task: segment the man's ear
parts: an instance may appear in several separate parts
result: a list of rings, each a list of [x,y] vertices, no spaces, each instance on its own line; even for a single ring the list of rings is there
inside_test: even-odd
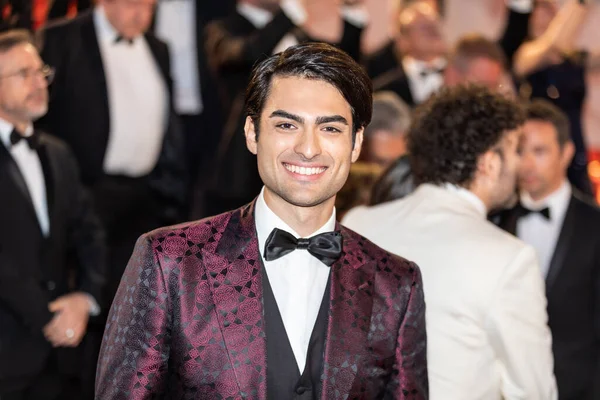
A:
[[[255,155],[257,154],[257,141],[256,128],[254,122],[250,116],[247,116],[246,119],[244,129],[246,140],[246,144],[249,151]]]
[[[564,144],[562,149],[561,150],[561,166],[566,170],[571,163],[572,160],[575,154],[575,147],[572,141],[569,140]]]
[[[359,158],[362,147],[363,140],[364,136],[364,128],[360,128],[356,133],[354,140],[354,146],[352,152],[351,159],[352,163],[356,162]]]
[[[481,155],[477,163],[477,169],[476,174],[480,177],[486,179],[495,179],[499,175],[502,168],[502,158],[498,151],[490,150],[485,153]]]

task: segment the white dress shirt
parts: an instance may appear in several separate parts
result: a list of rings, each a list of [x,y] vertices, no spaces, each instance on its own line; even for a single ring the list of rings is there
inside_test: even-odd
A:
[[[517,222],[516,232],[518,237],[535,248],[539,260],[542,276],[546,277],[563,224],[565,215],[570,201],[572,190],[569,184],[566,180],[557,190],[545,198],[535,202],[527,193],[521,194],[521,204],[525,207],[531,210],[540,210],[546,207],[549,207],[550,217],[549,221],[539,213],[531,213],[521,218]]]
[[[110,120],[110,130],[104,164],[104,170],[107,174],[140,177],[146,175],[152,171],[159,157],[168,120],[169,95],[164,79],[144,37],[136,37],[131,45],[124,40],[118,43],[114,42],[119,35],[107,19],[102,6],[97,6],[94,12],[94,20],[107,83]]]
[[[310,338],[315,324],[326,287],[331,268],[305,250],[296,250],[276,260],[268,261],[264,260],[264,251],[266,240],[274,228],[283,229],[298,238],[301,237],[272,211],[264,201],[264,188],[257,199],[255,209],[255,218],[260,252],[272,290],[288,336],[300,373],[304,372]],[[321,233],[335,231],[335,208],[330,218],[320,229],[305,237],[310,237]]]
[[[10,136],[14,128],[12,124],[0,118],[0,137],[4,146],[6,147],[16,163],[25,181],[34,206],[38,221],[43,235],[47,237],[49,233],[50,227],[46,193],[46,188],[43,170],[39,157],[36,151],[30,148],[27,142],[23,140],[14,145],[11,145]],[[31,124],[22,134],[27,137],[33,135],[33,127]]]
[[[162,0],[157,3],[156,20],[156,34],[169,45],[171,63],[174,80],[174,101],[175,109],[178,113],[194,115],[201,114],[203,107],[200,86],[200,80],[198,67],[196,13],[196,0]]]
[[[442,87],[444,82],[443,75],[440,71],[446,66],[446,60],[442,58],[438,58],[429,63],[415,59],[409,56],[405,56],[402,60],[402,65],[407,77],[410,90],[414,101],[418,104],[425,101]],[[430,71],[425,74],[424,71]]]

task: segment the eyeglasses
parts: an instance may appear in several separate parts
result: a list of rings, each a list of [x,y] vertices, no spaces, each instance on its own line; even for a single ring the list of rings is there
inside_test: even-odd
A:
[[[48,84],[52,83],[55,75],[55,69],[48,65],[44,65],[38,69],[25,68],[10,74],[0,76],[0,79],[14,77],[18,77],[24,81],[29,82],[35,77],[42,76],[46,80]]]

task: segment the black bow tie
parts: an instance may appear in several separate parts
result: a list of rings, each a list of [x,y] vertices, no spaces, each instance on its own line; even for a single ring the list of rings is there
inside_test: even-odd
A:
[[[544,209],[534,210],[527,208],[520,204],[519,205],[518,203],[517,208],[518,217],[521,218],[533,213],[538,213],[543,216],[546,220],[550,220],[550,211],[548,207],[542,208]]]
[[[115,39],[114,43],[116,44],[121,42],[125,42],[130,45],[133,45],[134,40],[130,38],[127,38],[121,35],[118,35]]]
[[[424,78],[430,75],[434,75],[432,74],[438,75],[443,73],[444,72],[444,68],[432,68],[426,67],[428,68],[423,68],[420,72],[420,76]]]
[[[40,147],[39,135],[34,131],[32,135],[26,137],[22,135],[15,129],[11,132],[10,139],[11,145],[15,145],[20,142],[18,141],[25,140],[28,144],[31,150],[36,150]]]
[[[306,250],[326,265],[331,266],[340,256],[342,252],[343,240],[342,235],[338,232],[328,232],[316,235],[310,238],[304,238],[298,239],[286,231],[275,228],[269,236],[265,244],[264,257],[266,261],[273,261],[297,249],[302,250]]]

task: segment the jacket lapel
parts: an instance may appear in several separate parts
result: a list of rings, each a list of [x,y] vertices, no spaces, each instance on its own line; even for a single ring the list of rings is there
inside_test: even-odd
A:
[[[105,119],[107,126],[110,119],[109,110],[108,92],[106,79],[98,38],[96,34],[95,25],[93,17],[93,12],[89,11],[83,18],[81,29],[82,39],[85,44],[86,53],[84,57],[85,62],[89,63],[90,71],[89,77],[97,82],[96,83],[101,91],[101,103],[106,119]],[[109,131],[107,128],[107,135]]]
[[[246,398],[266,399],[266,348],[262,296],[262,284],[258,244],[254,221],[254,203],[233,212],[223,233],[218,237],[218,231],[213,228],[217,244],[214,252],[203,248],[203,257],[220,327],[241,395]]]
[[[546,293],[548,294],[556,281],[556,279],[564,263],[571,246],[571,238],[574,237],[576,213],[574,199],[572,196],[568,207],[555,249],[548,271],[546,279]]]
[[[46,191],[46,197],[47,209],[49,224],[49,236],[50,236],[54,225],[53,216],[54,218],[55,190],[55,177],[53,172],[55,169],[55,165],[50,155],[50,148],[45,136],[46,135],[40,133],[40,147],[38,150],[38,154],[42,167]]]
[[[361,352],[368,340],[368,334],[370,329],[373,300],[372,293],[376,263],[374,260],[366,260],[358,242],[348,234],[345,228],[338,225],[336,229],[341,231],[344,239],[342,256],[332,267],[329,320],[325,347],[322,392],[321,398],[324,400],[343,397],[344,394],[351,394],[361,360],[365,356]]]
[[[32,218],[33,218],[41,233],[41,228],[30,193],[25,180],[17,164],[5,146],[0,143],[0,170],[4,170],[6,172],[27,205],[28,212]]]

